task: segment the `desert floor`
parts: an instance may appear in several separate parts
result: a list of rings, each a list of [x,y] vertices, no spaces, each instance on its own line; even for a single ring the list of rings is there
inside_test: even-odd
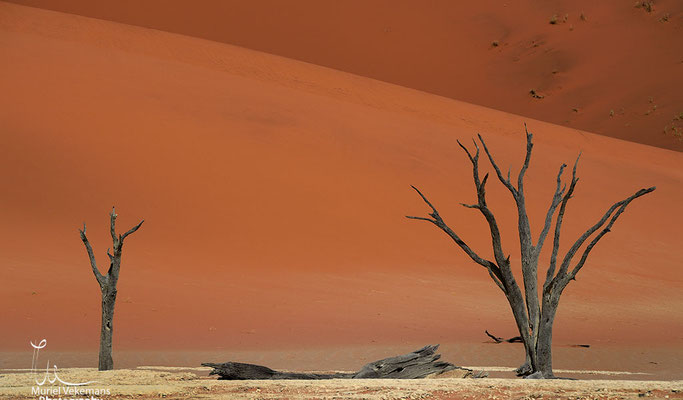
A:
[[[115,368],[128,369],[144,366],[191,368],[198,367],[204,362],[220,363],[230,361],[264,365],[274,369],[299,371],[324,370],[353,371],[370,362],[419,349],[429,343],[425,342],[405,344],[389,344],[318,346],[314,345],[271,348],[267,347],[238,349],[234,348],[191,350],[153,350],[145,349],[133,350],[114,347]],[[553,365],[558,376],[581,379],[662,380],[683,380],[683,369],[680,362],[683,357],[683,352],[678,346],[634,345],[627,346],[591,343],[589,349],[558,341],[553,348]],[[438,351],[444,361],[475,370],[486,369],[493,378],[513,378],[511,371],[523,361],[524,353],[522,344],[494,343],[483,337],[480,342],[442,342]],[[97,349],[73,351],[57,351],[49,345],[38,354],[36,366],[43,369],[48,365],[57,365],[60,370],[64,368],[96,367],[97,363]],[[31,368],[32,353],[29,349],[20,351],[0,351],[0,370],[19,370]],[[594,371],[613,371],[609,374],[601,374]],[[484,366],[499,366],[494,368]]]
[[[540,66],[532,82],[503,77],[521,86],[500,100],[535,112],[491,104],[501,111],[358,75],[201,37],[0,2],[0,58],[12,61],[0,64],[0,183],[0,305],[3,330],[0,339],[0,391],[5,398],[31,397],[29,376],[7,370],[31,367],[30,341],[48,340],[38,365],[57,364],[68,381],[93,372],[67,369],[96,365],[101,299],[77,230],[85,221],[101,269],[106,268],[108,211],[116,204],[119,231],[146,219],[143,228],[127,241],[118,289],[114,340],[116,371],[100,382],[111,384],[116,396],[158,396],[161,390],[171,397],[288,397],[420,397],[430,390],[442,396],[521,397],[553,392],[566,396],[604,396],[637,396],[660,386],[657,396],[677,396],[683,374],[683,258],[680,229],[683,224],[683,154],[678,140],[661,132],[680,112],[680,80],[664,79],[680,71],[679,6],[663,0],[650,15],[630,3],[614,12],[614,26],[634,26],[598,36],[600,16],[611,9],[585,9],[588,21],[575,22],[581,11],[571,11],[570,22],[551,26],[547,18],[562,10],[545,10],[528,31],[482,36],[478,46],[495,68],[500,55],[516,65]],[[485,328],[504,338],[517,335],[506,300],[486,274],[434,227],[406,219],[405,215],[425,215],[429,211],[409,185],[418,185],[471,247],[490,258],[490,234],[481,215],[459,205],[475,199],[470,164],[459,146],[481,133],[503,167],[516,175],[524,158],[524,122],[534,134],[534,153],[525,186],[534,237],[540,232],[560,163],[572,164],[581,151],[580,182],[563,224],[562,253],[615,202],[644,187],[657,186],[657,192],[633,203],[591,255],[589,263],[563,295],[553,334],[555,368],[563,376],[591,379],[592,383],[502,381],[524,356],[519,346],[486,344]],[[311,388],[309,383],[225,383],[207,379],[203,370],[142,370],[138,366],[197,367],[203,362],[241,361],[294,370],[353,370],[370,361],[413,350],[437,342],[444,359],[463,366],[502,366],[487,380],[448,380],[409,382],[327,382]],[[662,74],[645,73],[638,79],[617,79],[604,88],[592,84],[611,74],[613,58],[601,53],[602,67],[568,65],[595,58],[574,54],[552,72],[565,57],[550,50],[562,44],[573,54],[572,34],[603,39],[627,32],[618,42],[627,55],[640,48],[660,52],[641,60],[656,60]],[[516,272],[521,262],[515,209],[503,185],[492,181],[486,189]],[[471,80],[479,95],[494,99],[495,81],[483,86]],[[647,69],[622,57],[614,63],[640,72]],[[623,131],[627,139],[661,148],[594,134]],[[618,371],[617,375],[581,374],[559,370]],[[542,100],[528,96],[533,86],[547,96]],[[669,23],[658,22],[661,13],[672,13]],[[447,52],[459,60],[469,52]],[[549,260],[548,240],[541,259]],[[578,93],[559,102],[563,92]]]
[[[20,399],[39,398],[39,394],[31,393],[36,381],[60,379],[72,383],[98,381],[84,387],[110,389],[104,399],[132,398],[147,399],[163,397],[172,399],[277,398],[297,399],[316,398],[384,399],[427,398],[439,399],[450,398],[493,399],[500,398],[626,399],[643,397],[662,398],[683,398],[683,383],[680,364],[681,352],[675,348],[600,346],[585,348],[558,345],[555,349],[555,371],[557,376],[575,380],[533,381],[514,378],[513,367],[521,359],[522,349],[518,344],[461,343],[441,345],[442,359],[476,372],[485,371],[489,377],[482,379],[463,378],[464,370],[451,371],[436,379],[418,380],[240,381],[219,381],[213,376],[209,376],[210,368],[198,367],[201,362],[239,361],[264,365],[280,370],[309,371],[353,371],[370,361],[405,352],[408,347],[395,345],[328,347],[284,350],[202,351],[116,351],[115,356],[116,370],[100,373],[93,368],[73,368],[79,365],[96,365],[96,352],[63,352],[45,351],[39,354],[36,370],[31,371],[31,352],[1,352],[2,366],[0,373],[0,399]],[[56,376],[53,369],[46,373],[46,365],[58,366]]]
[[[340,380],[314,381],[219,381],[212,377],[207,377],[209,368],[140,367],[135,369],[126,369],[103,372],[98,372],[94,369],[76,368],[59,370],[58,375],[61,380],[74,383],[89,381],[98,381],[82,387],[78,390],[99,389],[109,390],[109,394],[101,395],[87,394],[96,398],[115,399],[133,398],[138,399],[164,398],[171,399],[232,399],[237,398],[260,399],[284,398],[291,399],[326,398],[335,399],[449,399],[453,398],[490,399],[522,398],[529,399],[633,399],[642,397],[659,398],[683,398],[683,381],[568,380],[536,381],[494,378],[474,379],[453,377],[417,380]],[[0,376],[0,399],[28,399],[37,398],[38,394],[32,394],[35,380],[42,381],[45,376],[42,372],[5,371]],[[51,373],[48,379],[54,379],[55,375]],[[50,387],[49,382],[42,387]]]

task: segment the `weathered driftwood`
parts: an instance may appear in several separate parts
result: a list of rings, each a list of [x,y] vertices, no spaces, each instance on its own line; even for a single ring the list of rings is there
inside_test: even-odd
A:
[[[220,375],[219,379],[226,380],[272,380],[311,379],[315,380],[320,379],[350,378],[355,374],[326,374],[304,373],[293,373],[276,371],[264,366],[244,363],[233,362],[219,363],[203,363],[200,365],[214,368],[209,375]]]
[[[419,350],[407,354],[384,359],[367,364],[357,372],[351,373],[338,373],[326,374],[282,372],[273,370],[267,367],[257,365],[233,362],[219,363],[204,363],[200,365],[214,368],[209,375],[219,375],[221,380],[272,380],[305,379],[317,380],[324,379],[376,379],[380,378],[391,379],[415,379],[424,378],[430,375],[438,374],[460,368],[452,364],[444,361],[440,361],[440,354],[434,354],[440,345],[427,345]]]
[[[429,375],[441,373],[458,368],[454,365],[444,361],[440,361],[441,354],[434,354],[440,345],[436,345],[428,345],[417,351],[407,354],[384,359],[367,364],[357,373],[352,378],[357,379],[379,378],[402,379],[416,379],[423,378]]]

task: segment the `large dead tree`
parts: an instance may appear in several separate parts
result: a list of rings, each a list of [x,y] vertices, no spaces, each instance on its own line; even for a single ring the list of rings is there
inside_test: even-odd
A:
[[[479,210],[488,224],[491,234],[494,260],[489,260],[480,256],[465,243],[444,221],[437,210],[422,192],[413,186],[415,190],[432,211],[428,217],[407,216],[407,218],[430,222],[447,234],[473,261],[486,269],[491,278],[504,294],[512,310],[515,321],[526,350],[526,362],[516,370],[518,375],[536,378],[553,378],[551,350],[553,322],[562,292],[583,267],[592,249],[610,230],[629,204],[635,199],[654,191],[655,187],[645,188],[624,199],[613,204],[596,223],[585,231],[571,246],[563,258],[558,258],[561,228],[567,205],[573,194],[578,181],[576,174],[579,157],[575,162],[569,187],[562,184],[562,175],[566,165],[562,164],[557,175],[555,191],[549,205],[542,228],[535,243],[531,234],[530,223],[525,204],[524,177],[530,163],[533,145],[532,138],[525,125],[526,137],[526,156],[517,178],[517,186],[512,183],[509,170],[505,176],[494,159],[482,137],[478,135],[479,142],[483,148],[499,180],[510,192],[515,202],[518,216],[518,229],[521,252],[521,266],[524,294],[513,275],[509,255],[505,255],[498,223],[487,203],[485,189],[489,174],[480,179],[479,164],[480,149],[477,141],[473,140],[476,152],[472,152],[458,141],[472,164],[474,184],[476,190],[477,202],[473,204],[462,204],[464,207]],[[541,250],[555,218],[552,250],[540,297],[538,289],[538,267]],[[579,259],[574,262],[575,256],[591,236],[591,241],[584,247]]]
[[[107,253],[110,260],[110,266],[106,275],[101,274],[97,266],[93,250],[86,236],[86,224],[84,223],[82,230],[79,230],[81,239],[85,246],[90,262],[92,270],[101,290],[102,312],[99,354],[99,364],[98,369],[101,371],[113,369],[112,347],[113,329],[113,317],[115,304],[117,293],[117,285],[120,269],[123,243],[125,238],[138,230],[145,220],[143,220],[125,233],[117,235],[115,229],[115,223],[117,216],[113,207],[110,216],[110,232],[113,242],[113,255],[108,248]]]

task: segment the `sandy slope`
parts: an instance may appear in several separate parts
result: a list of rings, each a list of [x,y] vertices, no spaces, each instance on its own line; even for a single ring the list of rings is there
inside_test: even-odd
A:
[[[84,220],[101,265],[107,248],[107,212],[116,204],[121,230],[145,217],[145,226],[126,242],[116,315],[116,349],[257,349],[383,343],[412,344],[481,341],[484,328],[509,337],[515,332],[503,298],[487,277],[434,228],[402,217],[427,211],[408,185],[419,184],[467,241],[488,257],[489,240],[480,216],[458,205],[473,199],[470,169],[455,141],[482,132],[503,166],[517,166],[523,155],[522,122],[527,121],[537,140],[527,186],[531,216],[538,222],[547,205],[559,162],[571,162],[582,150],[581,181],[565,221],[565,246],[615,201],[644,186],[657,185],[656,193],[634,203],[593,255],[590,264],[566,292],[556,324],[557,345],[588,343],[594,346],[662,346],[668,355],[681,351],[683,314],[680,232],[683,195],[682,154],[548,124],[316,66],[214,42],[114,23],[0,2],[0,53],[6,62],[0,63],[0,180],[4,187],[0,202],[0,302],[5,322],[0,350],[28,350],[28,339],[48,338],[52,351],[96,349],[99,326],[99,295],[76,230]],[[504,243],[514,262],[518,261],[509,195],[492,182],[489,199],[508,238]]]
[[[683,4],[678,0],[657,0],[651,13],[634,6],[635,1],[562,0],[549,2],[530,0],[507,2],[492,0],[466,2],[443,0],[424,2],[414,0],[397,2],[388,0],[328,2],[314,0],[278,1],[172,0],[118,1],[114,4],[81,0],[12,0],[20,3],[184,34],[229,43],[322,65],[510,112],[610,136],[682,151],[683,119],[672,120],[683,112],[683,57]],[[532,98],[529,93],[532,88],[545,97],[541,100]],[[679,131],[676,139],[672,125]],[[549,24],[555,15],[557,24]]]

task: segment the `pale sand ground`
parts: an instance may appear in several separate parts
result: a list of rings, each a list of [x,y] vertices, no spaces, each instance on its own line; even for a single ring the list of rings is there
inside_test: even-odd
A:
[[[436,399],[457,398],[489,399],[508,398],[527,398],[604,399],[608,398],[635,399],[640,397],[661,398],[683,398],[683,381],[634,381],[612,380],[578,381],[557,380],[549,381],[528,381],[516,379],[470,379],[452,378],[417,380],[340,380],[318,381],[220,381],[204,376],[209,369],[193,368],[188,370],[160,367],[142,367],[135,369],[128,369],[100,372],[93,369],[78,368],[58,370],[59,379],[70,382],[98,381],[82,388],[98,388],[109,389],[110,394],[99,397],[106,399],[134,398],[139,399],[165,398],[176,399],[230,399],[234,398],[265,399],[283,398],[292,399],[326,398],[349,399],[411,399],[432,398]],[[0,376],[0,399],[25,399],[38,398],[31,391],[35,379],[43,380],[45,373],[17,372],[4,370]]]

